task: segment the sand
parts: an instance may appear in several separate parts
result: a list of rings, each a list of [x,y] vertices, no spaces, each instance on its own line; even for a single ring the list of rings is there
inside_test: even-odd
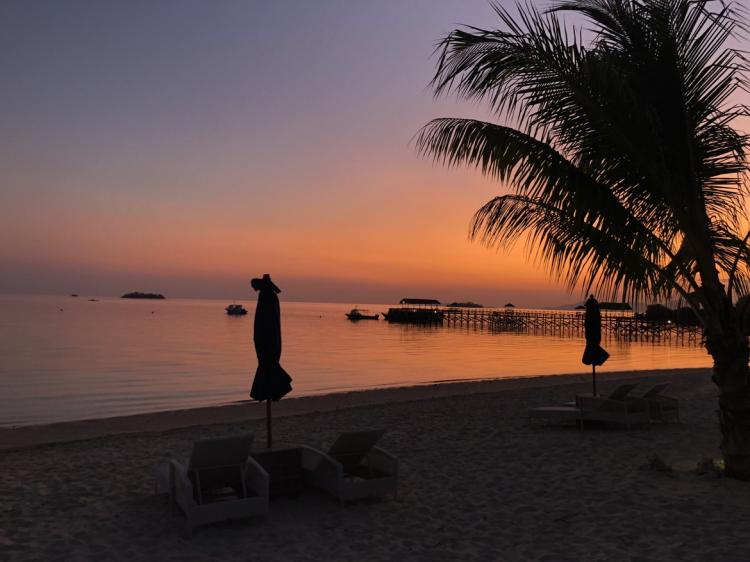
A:
[[[715,411],[716,392],[705,369],[673,373],[620,373],[601,376],[602,391],[623,380],[672,381],[671,394],[681,399],[683,423],[632,430],[529,425],[527,408],[563,402],[591,387],[581,376],[562,376],[397,389],[283,401],[276,408],[275,436],[291,442],[325,446],[342,430],[382,427],[389,429],[381,444],[400,458],[400,497],[357,502],[343,508],[321,492],[309,491],[295,499],[272,500],[269,517],[202,527],[189,539],[181,536],[182,517],[170,517],[165,497],[153,495],[152,467],[164,458],[186,458],[195,439],[250,430],[264,440],[262,409],[251,404],[12,430],[0,431],[0,560],[702,560],[750,560],[750,484],[695,473],[692,469],[701,457],[717,457],[719,439]],[[655,453],[676,469],[671,474],[643,468]]]

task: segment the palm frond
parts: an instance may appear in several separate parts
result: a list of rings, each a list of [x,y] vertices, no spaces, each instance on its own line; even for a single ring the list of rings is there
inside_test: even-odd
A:
[[[543,13],[529,4],[519,6],[515,17],[496,1],[493,5],[504,29],[467,28],[454,31],[438,47],[439,58],[433,86],[437,95],[454,91],[459,97],[486,101],[494,111],[516,127],[458,119],[435,119],[419,132],[416,142],[419,152],[445,165],[474,165],[515,192],[489,202],[474,219],[471,233],[488,243],[516,240],[524,232],[536,245],[539,259],[570,283],[599,284],[640,297],[673,290],[700,296],[700,284],[719,285],[719,274],[732,275],[733,283],[746,288],[749,274],[738,226],[745,223],[747,135],[734,129],[737,118],[748,114],[747,107],[730,104],[736,92],[748,88],[746,57],[725,45],[743,25],[732,2],[712,12],[709,0],[561,0]],[[585,45],[579,29],[566,25],[563,15],[575,11],[593,25],[595,40]],[[706,299],[701,306],[715,306]]]
[[[533,258],[545,264],[555,277],[566,281],[572,287],[582,283],[585,292],[595,288],[604,295],[636,300],[645,292],[666,296],[674,292],[686,297],[691,289],[678,283],[674,276],[665,275],[661,264],[645,255],[637,240],[625,241],[611,234],[603,225],[571,218],[569,214],[552,204],[525,196],[507,195],[494,198],[477,211],[472,222],[471,235],[489,246],[510,246],[527,235],[527,250]]]

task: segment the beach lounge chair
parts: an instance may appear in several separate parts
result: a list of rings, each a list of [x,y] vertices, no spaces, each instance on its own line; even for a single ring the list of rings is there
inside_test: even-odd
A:
[[[660,383],[649,389],[640,399],[646,401],[648,405],[650,417],[652,421],[658,421],[666,423],[673,420],[679,422],[679,401],[675,398],[663,394],[664,390],[670,386],[670,383]]]
[[[305,481],[314,487],[325,491],[338,498],[342,506],[346,502],[372,496],[379,496],[387,494],[397,495],[398,473],[398,462],[396,458],[376,445],[385,430],[370,430],[342,433],[326,453],[311,447],[302,447],[302,462]]]
[[[576,406],[582,411],[581,416],[584,421],[594,421],[615,423],[625,425],[629,430],[633,425],[648,424],[650,419],[648,402],[641,398],[630,397],[629,393],[638,385],[635,383],[621,385],[606,397],[583,395],[576,396]]]
[[[252,434],[208,439],[195,442],[189,461],[185,464],[175,460],[159,465],[156,470],[156,491],[169,493],[172,514],[178,506],[186,516],[186,531],[191,532],[194,527],[224,520],[237,519],[266,514],[268,510],[269,492],[269,478],[264,469],[249,456],[253,438]]]
[[[629,397],[629,395],[638,385],[638,383],[629,383],[625,384],[621,384],[605,398],[609,400],[622,401]]]
[[[588,419],[592,419],[590,416],[593,405],[589,402],[585,403],[589,410],[589,417],[586,417],[577,396],[576,401],[568,402],[561,405],[530,408],[528,411],[530,422],[539,419],[547,421],[558,422],[575,421],[579,427],[582,427],[582,422]],[[617,401],[625,400],[627,396],[637,385],[637,383],[627,383],[619,386],[605,398]],[[601,397],[594,397],[590,395],[581,395],[594,399],[599,399]]]

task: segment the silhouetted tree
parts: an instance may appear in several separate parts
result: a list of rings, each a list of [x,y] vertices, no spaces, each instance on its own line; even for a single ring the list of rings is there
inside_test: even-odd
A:
[[[661,304],[653,304],[647,306],[645,313],[645,319],[651,321],[665,322],[673,320],[675,311]]]
[[[433,85],[436,95],[453,91],[460,97],[485,102],[505,124],[450,118],[433,120],[416,137],[419,151],[447,165],[472,165],[505,183],[511,191],[488,202],[475,214],[470,233],[488,245],[506,246],[526,236],[529,251],[555,275],[575,286],[628,300],[680,297],[696,312],[704,327],[707,348],[714,361],[713,379],[720,389],[719,408],[723,452],[728,474],[750,479],[750,383],[748,342],[740,326],[732,292],[748,293],[748,260],[744,179],[748,137],[735,129],[736,119],[747,114],[743,106],[733,105],[732,95],[744,87],[747,65],[742,55],[727,44],[743,28],[735,5],[700,0],[566,0],[543,12],[526,3],[516,18],[498,4],[493,4],[503,30],[468,28],[453,31],[442,41]],[[566,10],[584,17],[585,31],[574,29],[560,18]]]
[[[682,326],[696,326],[700,325],[700,320],[693,309],[690,307],[680,307],[675,310],[674,318],[676,323]]]
[[[740,297],[735,304],[739,323],[743,332],[746,336],[750,336],[750,295],[745,295]]]

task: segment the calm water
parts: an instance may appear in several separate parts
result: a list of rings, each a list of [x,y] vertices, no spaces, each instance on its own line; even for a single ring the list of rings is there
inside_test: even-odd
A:
[[[243,317],[228,317],[224,312],[225,301],[174,299],[159,301],[104,299],[93,303],[82,297],[22,297],[0,296],[0,426],[35,424],[218,404],[247,399],[256,363],[252,342],[254,301],[243,302],[251,313]],[[337,391],[463,379],[508,377],[589,371],[580,363],[583,339],[528,335],[498,334],[457,328],[405,326],[378,321],[348,322],[344,315],[353,305],[282,302],[283,366],[294,377],[292,397]],[[710,366],[710,359],[701,347],[604,342],[612,357],[601,370],[603,375],[613,370]],[[384,311],[388,305],[368,305],[370,311]]]

